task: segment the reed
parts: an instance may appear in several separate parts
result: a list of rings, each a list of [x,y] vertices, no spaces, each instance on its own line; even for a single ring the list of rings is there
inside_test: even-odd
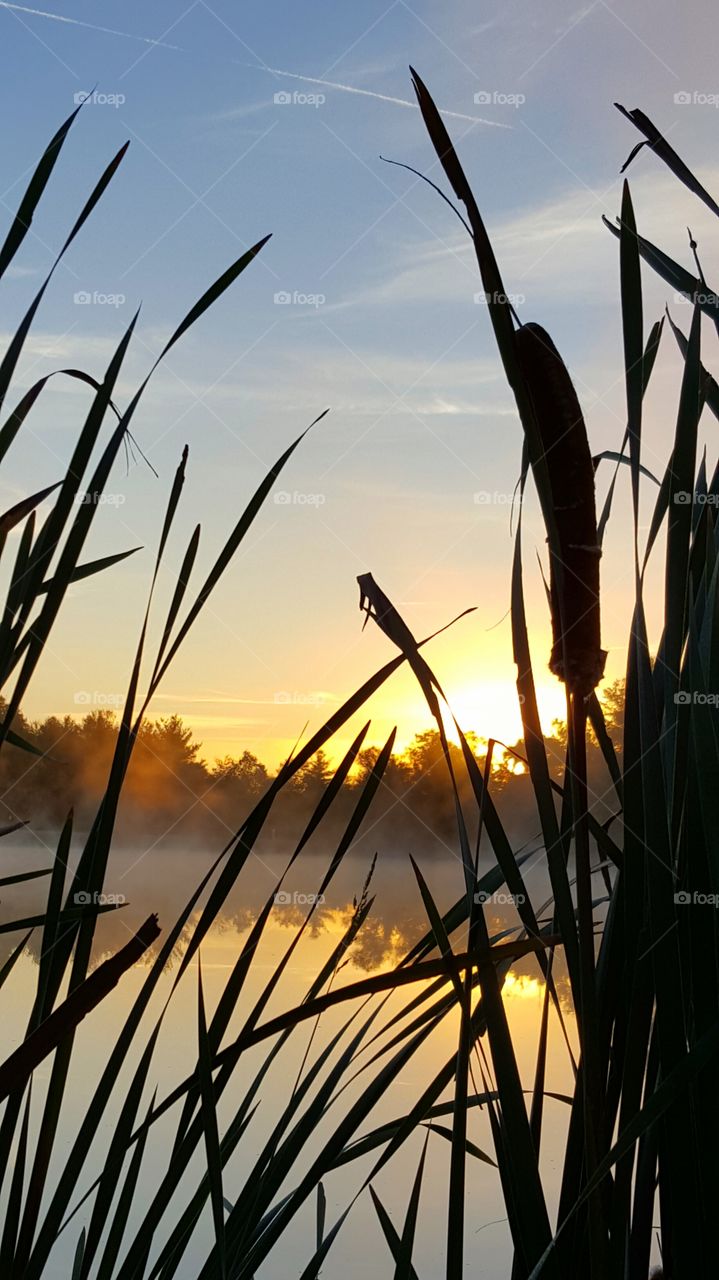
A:
[[[203,581],[193,578],[200,531],[178,549],[175,522],[189,459],[185,450],[170,488],[148,587],[148,600],[104,793],[87,838],[78,837],[69,812],[51,865],[25,873],[49,880],[43,915],[3,925],[20,936],[0,975],[3,984],[35,928],[42,932],[41,956],[23,1043],[0,1068],[7,1089],[0,1127],[0,1174],[4,1193],[0,1272],[14,1280],[39,1280],[57,1272],[57,1249],[72,1240],[72,1280],[166,1280],[187,1275],[189,1242],[205,1241],[199,1280],[248,1280],[261,1274],[304,1210],[314,1210],[316,1239],[309,1256],[292,1262],[299,1280],[317,1278],[358,1196],[369,1194],[396,1278],[426,1277],[416,1245],[427,1156],[435,1143],[451,1143],[446,1232],[446,1280],[462,1280],[470,1265],[466,1158],[497,1164],[515,1254],[507,1279],[648,1280],[656,1215],[665,1277],[712,1274],[718,1185],[719,923],[707,900],[719,891],[716,847],[719,746],[713,698],[719,687],[719,473],[696,463],[702,408],[719,416],[718,387],[701,362],[701,314],[719,318],[703,282],[638,235],[627,186],[618,227],[628,426],[612,480],[597,527],[594,467],[577,396],[556,348],[539,324],[516,326],[480,209],[429,92],[414,73],[419,106],[448,181],[465,208],[499,351],[524,431],[523,488],[530,467],[547,528],[553,637],[550,667],[568,688],[568,744],[562,781],[552,778],[537,709],[524,606],[521,519],[517,531],[511,586],[513,642],[528,767],[553,894],[549,903],[534,905],[522,872],[530,853],[513,848],[493,800],[490,750],[483,772],[460,731],[464,788],[444,730],[448,707],[427,655],[431,636],[418,639],[370,573],[361,576],[362,605],[397,651],[295,752],[246,813],[175,921],[162,922],[159,941],[66,1151],[57,1138],[72,1089],[76,1023],[106,998],[156,932],[153,919],[129,947],[90,974],[91,948],[102,909],[81,905],[101,894],[114,840],[118,805],[146,708],[303,436],[284,451],[235,520]],[[395,969],[343,987],[334,981],[373,909],[368,881],[344,932],[300,1003],[283,1001],[285,976],[316,915],[312,905],[251,1001],[247,983],[285,876],[335,809],[369,735],[367,722],[328,778],[288,857],[286,870],[248,932],[214,1010],[206,1009],[200,966],[201,947],[253,852],[283,789],[405,663],[413,671],[438,726],[465,881],[450,911],[440,912],[418,865],[411,864],[428,929]],[[63,478],[0,516],[0,555],[13,526],[22,526],[0,625],[0,688],[12,683],[0,732],[2,751],[32,750],[17,731],[17,712],[73,582],[111,568],[128,550],[95,562],[82,556],[99,504],[77,504],[78,492],[101,493],[127,439],[148,379],[121,410],[113,402],[135,320],[131,322],[99,382],[80,370],[62,371],[88,387],[89,407]],[[644,396],[658,353],[663,324],[643,330],[641,259],[697,301],[689,335],[672,325],[684,362],[674,442],[643,546],[639,544],[638,493],[650,474],[642,463]],[[608,737],[596,688],[605,667],[600,634],[598,550],[621,466],[629,468],[634,502],[635,610],[628,643],[622,751]],[[566,960],[580,1043],[556,1213],[544,1163],[548,1035],[568,1030],[553,972],[559,950]],[[502,1000],[504,976],[520,955],[532,956],[545,993],[533,1078],[523,1079]],[[159,1098],[151,1085],[167,1007],[197,964],[197,1043],[176,1086]],[[0,464],[49,384],[44,378],[4,410],[47,280],[32,301],[0,364]],[[458,1047],[389,1122],[376,1113],[431,1034],[459,1011]],[[326,892],[370,812],[393,752],[392,733],[356,788],[317,891]],[[33,174],[0,254],[0,277],[18,252],[76,118],[76,111],[52,139]],[[384,1204],[381,1177],[405,1143],[417,1146],[418,1162],[400,1231]],[[665,537],[665,595],[662,634],[650,648],[644,609],[644,574]],[[266,237],[228,268],[189,311],[166,343],[162,357],[262,252]],[[601,747],[616,814],[599,823],[586,780],[587,724]],[[704,189],[644,115],[630,113],[656,155],[706,204]],[[279,1065],[293,1082],[259,1144],[253,1139],[267,1074]],[[176,587],[154,652],[147,653],[157,572],[174,557]],[[484,899],[505,885],[515,897],[519,922],[508,934],[491,935]],[[122,163],[123,147],[91,190],[57,260],[74,240]],[[355,1191],[332,1222],[326,1185],[337,1169],[355,1171]],[[297,1033],[331,1009],[342,1021],[309,1055]],[[184,948],[163,1010],[152,1003],[165,967],[182,941]],[[169,1157],[158,1177],[143,1183],[149,1149],[160,1141]],[[91,1163],[95,1134],[110,1115],[113,1121],[99,1169]],[[480,874],[481,835],[487,836],[495,862]],[[27,1080],[40,1062],[49,1070],[46,1082]],[[494,1155],[477,1145],[481,1119]],[[80,852],[76,871],[67,873],[72,848]]]
[[[597,1280],[644,1280],[648,1273],[653,1215],[658,1206],[664,1274],[677,1277],[705,1271],[712,1250],[706,1179],[717,1180],[711,1158],[719,1112],[716,1093],[706,1087],[705,1066],[719,1051],[716,987],[717,913],[681,910],[697,898],[683,885],[697,876],[705,886],[716,883],[705,783],[718,758],[701,694],[711,689],[717,669],[705,622],[716,598],[716,483],[696,468],[698,423],[705,401],[718,410],[713,381],[700,362],[700,316],[709,296],[704,278],[693,277],[637,234],[629,189],[625,186],[619,230],[622,305],[629,428],[615,463],[630,466],[634,504],[636,606],[628,647],[624,741],[620,768],[606,739],[595,688],[605,668],[599,628],[599,549],[592,463],[580,408],[567,371],[547,334],[537,325],[514,326],[507,293],[475,200],[430,94],[414,73],[418,99],[433,146],[455,193],[465,205],[494,329],[517,406],[548,533],[553,644],[550,667],[567,684],[569,728],[562,821],[564,855],[574,845],[577,886],[576,910],[567,911],[561,875],[555,883],[555,917],[569,965],[581,1050],[557,1222],[551,1240],[539,1254],[516,1223],[513,1279],[553,1274],[591,1276]],[[643,332],[640,256],[696,302],[689,339],[672,324],[685,360],[674,446],[657,499],[646,546],[640,550],[638,517],[644,397],[661,339],[661,323]],[[519,545],[513,595],[514,633],[529,767],[540,806],[550,868],[556,832],[549,807],[547,770],[526,643]],[[586,782],[585,735],[588,717],[603,747],[618,805],[619,833],[606,844],[592,832]],[[652,658],[644,614],[644,573],[665,519],[667,524],[664,629]],[[684,184],[716,212],[708,193],[641,111],[628,116]],[[595,878],[608,853],[610,899],[598,949]],[[611,511],[614,480],[603,509],[602,531]],[[546,1051],[544,1033],[538,1051],[538,1073]],[[534,1129],[538,1160],[542,1122]]]
[[[556,548],[550,546],[550,592],[553,644],[549,667],[573,694],[586,698],[596,687],[604,673],[606,653],[601,647],[600,623],[599,562],[601,551],[597,535],[594,472],[583,415],[570,375],[548,333],[538,323],[521,324],[515,335],[520,367],[524,377],[537,424],[547,468],[556,530]]]

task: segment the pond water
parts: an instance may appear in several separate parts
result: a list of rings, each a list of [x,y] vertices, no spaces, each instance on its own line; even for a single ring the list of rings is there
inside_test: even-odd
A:
[[[164,845],[145,852],[140,845],[113,854],[104,889],[127,900],[125,906],[98,921],[95,959],[118,949],[151,911],[165,928],[176,918],[217,852]],[[155,1088],[159,1101],[193,1070],[197,1056],[197,957],[175,987],[180,952],[161,978],[72,1200],[75,1205],[100,1169],[117,1111],[145,1040],[168,997],[172,995],[154,1055],[142,1112]],[[427,931],[427,919],[406,851],[380,850],[369,892],[375,899],[368,921],[334,981],[336,987],[388,969]],[[351,1007],[344,1004],[296,1030],[261,1084],[258,1110],[224,1172],[223,1194],[234,1203],[297,1080],[346,1021]],[[347,855],[288,965],[261,1021],[297,1005],[346,929],[363,886],[374,850],[360,848]],[[79,1028],[50,1180],[57,1180],[109,1051],[146,976],[147,964],[138,964]],[[277,885],[287,860],[274,847],[250,858],[201,948],[202,981],[209,1020],[261,905]],[[235,1036],[291,942],[308,908],[304,899],[318,891],[333,851],[307,848],[282,887],[285,898],[273,908],[224,1043]],[[511,1248],[497,1169],[470,1156],[467,1162],[466,1271],[477,1280],[510,1277]],[[419,1280],[434,1280],[444,1274],[450,1145],[440,1133],[429,1135],[416,1244],[416,1269]],[[367,1190],[355,1202],[321,1271],[324,1280],[393,1275],[393,1263]],[[403,1115],[456,1049],[458,1018],[454,1011],[437,1027],[381,1096],[360,1133]],[[529,957],[514,963],[504,979],[503,995],[524,1087],[531,1091],[544,989],[536,959]],[[288,1280],[301,1275],[315,1248],[316,1200],[311,1196],[257,1275],[257,1280]],[[36,983],[40,930],[36,930],[2,991],[6,1052],[21,1040]],[[376,1071],[370,1058],[389,1037],[389,1032],[355,1058],[349,1084],[320,1123],[280,1194],[290,1190],[334,1131],[339,1119]],[[372,1183],[399,1232],[427,1130],[414,1133]],[[126,1246],[165,1170],[179,1112],[177,1107],[155,1126],[147,1145]],[[459,899],[463,886],[460,862],[445,850],[431,845],[413,853],[441,911]],[[565,1103],[547,1098],[543,1128],[542,1165],[550,1213],[554,1214],[568,1111]],[[327,1230],[335,1223],[371,1171],[377,1152],[343,1166],[324,1178]],[[220,1133],[227,1126],[266,1054],[268,1042],[246,1051],[218,1106]],[[563,1094],[572,1090],[572,1067],[557,1016],[550,1013],[548,1088]],[[5,920],[42,910],[48,881],[38,880],[5,891],[0,909]],[[89,1220],[84,1207],[59,1238],[46,1275],[67,1278],[81,1226]],[[5,848],[5,873],[49,865],[47,838]],[[197,1275],[213,1232],[209,1208],[189,1244],[177,1274],[190,1280]],[[473,1108],[470,1114],[468,1138],[490,1156],[494,1156],[487,1109]],[[496,898],[485,907],[492,935],[518,924],[514,905]],[[549,896],[541,854],[527,862],[526,883],[536,907]],[[558,957],[555,977],[571,1044],[576,1053],[576,1037],[564,970]],[[421,989],[413,986],[391,995],[370,1035],[379,1030]],[[204,1150],[186,1169],[175,1206],[184,1206],[202,1174]],[[46,1061],[34,1075],[34,1133],[50,1069]],[[18,941],[18,935],[0,935],[3,960]],[[480,1060],[473,1055],[476,1090],[482,1090]],[[455,936],[458,950],[465,944],[462,930]]]

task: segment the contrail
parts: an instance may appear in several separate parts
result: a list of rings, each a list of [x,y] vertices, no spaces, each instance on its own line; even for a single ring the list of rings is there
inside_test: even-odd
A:
[[[109,34],[141,42],[145,44],[167,48],[176,51],[183,51],[180,46],[130,33],[106,27],[58,14],[0,0],[0,8],[15,11],[56,21],[61,23],[83,27],[105,34]]]
[[[179,52],[188,53],[193,51],[160,39],[154,39],[27,6],[0,0],[0,8],[32,16],[36,16],[68,25],[73,25],[98,32],[136,41],[146,45],[164,48]],[[342,92],[368,97],[406,108],[419,110],[415,102],[357,87],[267,66],[263,63],[240,63],[233,59],[229,60],[236,64],[254,70],[263,70],[270,74],[322,86]],[[441,109],[439,114],[455,119],[506,129],[513,126],[472,115]]]
[[[419,109],[417,103],[411,101],[324,79],[300,74],[268,66],[262,64],[262,68],[272,74],[323,86],[345,92],[369,97],[411,109]],[[492,127],[507,128],[513,127],[502,122],[491,121],[486,119],[445,109],[440,109],[441,115],[474,123],[481,123]],[[255,64],[240,64],[248,67]]]

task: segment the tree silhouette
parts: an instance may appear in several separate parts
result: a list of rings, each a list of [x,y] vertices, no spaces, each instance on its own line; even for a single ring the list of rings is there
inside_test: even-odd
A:
[[[234,829],[264,792],[273,774],[249,749],[208,763],[202,756],[202,745],[181,717],[174,715],[142,722],[119,816],[119,832],[185,839]],[[20,713],[15,721],[16,731],[37,754],[9,747],[0,760],[0,823],[28,819],[35,829],[58,828],[73,806],[78,830],[88,828],[105,788],[116,740],[117,716],[105,708],[91,710],[81,718],[51,716],[31,723]],[[453,848],[455,828],[454,802],[441,742],[436,729],[418,733],[405,751],[391,756],[374,803],[369,839],[409,845],[436,840]],[[333,774],[334,766],[324,751],[320,751],[299,772],[277,800],[266,838],[284,839],[296,833],[298,822],[306,822]],[[493,755],[491,791],[510,829],[530,821],[531,783],[514,757],[498,748]],[[381,748],[373,745],[362,750],[329,815],[328,836],[344,827],[362,786],[375,765]],[[606,765],[596,742],[590,738],[588,755],[589,781],[598,817],[606,818],[612,810]],[[605,720],[616,751],[621,751],[623,682],[617,680],[602,691]],[[552,776],[562,783],[567,729],[557,720],[545,740]],[[466,813],[477,812],[461,749],[450,743],[450,758]],[[485,767],[487,743],[470,733],[467,739],[481,772]],[[522,742],[515,744],[516,753],[523,754]]]

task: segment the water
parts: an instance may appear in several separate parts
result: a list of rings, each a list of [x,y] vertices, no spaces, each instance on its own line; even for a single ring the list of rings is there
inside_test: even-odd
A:
[[[146,853],[140,845],[113,855],[105,883],[107,893],[124,896],[128,904],[98,922],[95,960],[118,949],[151,911],[165,928],[175,919],[217,852],[164,845]],[[427,929],[427,920],[406,852],[382,850],[369,891],[376,898],[370,917],[332,986],[340,986],[388,969]],[[359,848],[346,858],[294,954],[261,1021],[297,1005],[350,922],[353,899],[360,897],[374,848]],[[276,888],[286,860],[273,846],[249,860],[201,949],[203,989],[209,1019],[261,905]],[[123,978],[113,994],[80,1024],[69,1085],[50,1179],[55,1181],[73,1142],[88,1099],[148,969],[141,963]],[[297,1030],[261,1085],[258,1112],[225,1170],[223,1191],[230,1202],[239,1195],[257,1154],[287,1102],[307,1050],[310,1064],[348,1017],[346,1004]],[[225,1043],[232,1041],[290,944],[307,908],[304,898],[318,891],[332,851],[305,850],[282,889],[288,900],[275,906],[255,957]],[[466,1271],[478,1280],[510,1276],[511,1248],[496,1168],[469,1156],[467,1164]],[[153,1060],[144,1108],[155,1087],[160,1100],[193,1070],[197,1052],[197,959],[173,992]],[[391,1258],[367,1190],[353,1206],[321,1271],[325,1280],[392,1275]],[[440,1134],[430,1135],[416,1244],[417,1272],[420,1280],[443,1275],[450,1145]],[[404,1114],[455,1050],[458,1020],[454,1012],[438,1027],[382,1095],[361,1133]],[[531,1090],[544,989],[536,961],[531,956],[512,966],[502,990],[524,1086]],[[257,1274],[259,1280],[284,1280],[299,1275],[314,1251],[316,1202],[312,1196]],[[6,1048],[9,1052],[21,1038],[36,983],[38,929],[2,991]],[[414,1134],[372,1183],[400,1232],[426,1130]],[[357,1073],[388,1036],[355,1059],[354,1080],[314,1130],[312,1140],[282,1191],[289,1191],[335,1131],[338,1122],[376,1068]],[[166,1168],[178,1110],[152,1129],[127,1242]],[[463,892],[459,860],[431,845],[414,853],[440,910],[446,910]],[[555,1208],[568,1109],[563,1102],[546,1099],[542,1164],[551,1214]],[[378,1151],[325,1176],[328,1230],[357,1193],[377,1157]],[[144,1042],[141,1034],[98,1133],[72,1203],[76,1203],[100,1169],[118,1107]],[[226,1127],[265,1056],[267,1042],[245,1053],[219,1105],[220,1132]],[[548,1089],[571,1093],[572,1069],[556,1015],[550,1018]],[[0,909],[5,920],[41,910],[48,881],[38,880],[5,891]],[[89,1219],[83,1208],[60,1237],[46,1275],[67,1278],[80,1229]],[[178,1276],[195,1278],[213,1234],[208,1210],[185,1253]],[[49,855],[41,844],[5,846],[5,873],[49,865]],[[142,1028],[149,1032],[174,986],[179,962],[179,951],[158,985]],[[494,1156],[487,1111],[474,1108],[469,1119],[469,1137],[484,1153]],[[518,923],[514,906],[495,900],[486,909],[492,934]],[[549,896],[541,856],[527,871],[527,885],[536,906]],[[202,1174],[203,1151],[186,1171],[175,1205],[182,1207]],[[558,965],[556,978],[568,1033],[576,1051],[576,1038],[564,971]],[[50,1073],[47,1061],[34,1075],[35,1132],[40,1099]],[[392,994],[383,1016],[385,1023],[419,987]],[[0,963],[18,941],[17,935],[0,935]],[[473,1061],[477,1090],[483,1089],[477,1056]]]

